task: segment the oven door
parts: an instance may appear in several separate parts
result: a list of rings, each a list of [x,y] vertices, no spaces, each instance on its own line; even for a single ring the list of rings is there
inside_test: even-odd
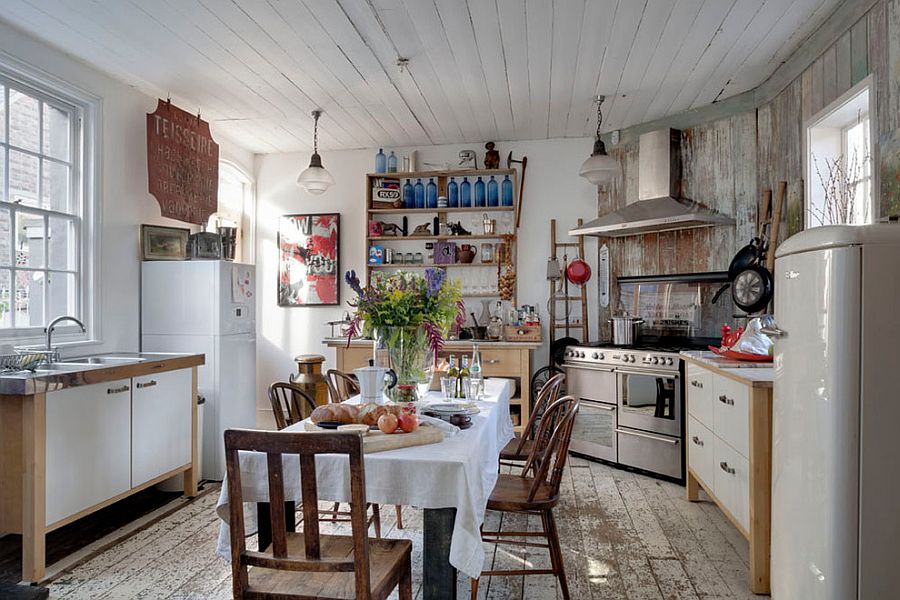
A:
[[[581,398],[571,437],[570,450],[577,453],[612,462],[617,462],[617,421],[616,417],[617,409],[616,405],[603,403]]]
[[[682,432],[681,397],[681,380],[678,372],[658,372],[617,368],[616,372],[618,391],[618,425],[645,431],[680,437]]]

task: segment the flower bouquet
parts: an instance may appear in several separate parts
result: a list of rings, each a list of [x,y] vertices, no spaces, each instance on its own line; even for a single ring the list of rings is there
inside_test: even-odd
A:
[[[424,275],[408,272],[399,272],[386,276],[373,277],[371,286],[363,288],[354,270],[346,273],[345,280],[358,297],[347,303],[355,309],[348,330],[348,344],[353,337],[364,335],[375,339],[376,357],[380,348],[388,355],[389,365],[397,376],[397,384],[393,390],[393,399],[399,403],[418,400],[417,386],[430,384],[432,363],[438,352],[442,349],[445,337],[454,323],[460,327],[464,321],[465,310],[459,284],[447,280],[445,271],[438,269],[426,269]]]

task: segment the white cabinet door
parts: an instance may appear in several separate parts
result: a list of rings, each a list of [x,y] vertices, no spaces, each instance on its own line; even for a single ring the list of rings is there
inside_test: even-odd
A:
[[[192,369],[184,369],[133,378],[133,383],[131,427],[132,431],[132,487],[136,487],[150,480],[191,462],[192,426],[192,411],[195,400],[192,396]]]
[[[131,461],[130,447],[130,379],[125,379],[96,385],[80,386],[48,393],[46,397],[46,524],[49,525],[124,492],[130,488]]]
[[[689,364],[687,370],[687,412],[708,428],[712,428],[714,424],[713,415],[713,373],[693,364]]]

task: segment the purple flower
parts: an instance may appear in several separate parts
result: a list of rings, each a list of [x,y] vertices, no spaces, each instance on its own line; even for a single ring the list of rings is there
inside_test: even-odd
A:
[[[345,273],[345,281],[351,288],[355,292],[359,295],[363,297],[363,291],[360,284],[360,281],[356,274],[355,270],[350,270]]]
[[[445,274],[443,270],[430,268],[425,270],[425,276],[427,287],[427,296],[430,298],[440,292],[445,278]]]

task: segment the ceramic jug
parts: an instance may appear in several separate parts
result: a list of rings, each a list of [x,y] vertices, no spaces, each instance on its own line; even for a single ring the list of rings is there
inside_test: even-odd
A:
[[[473,262],[476,252],[476,250],[474,246],[467,244],[461,244],[458,249],[457,254],[458,262],[467,264]]]

